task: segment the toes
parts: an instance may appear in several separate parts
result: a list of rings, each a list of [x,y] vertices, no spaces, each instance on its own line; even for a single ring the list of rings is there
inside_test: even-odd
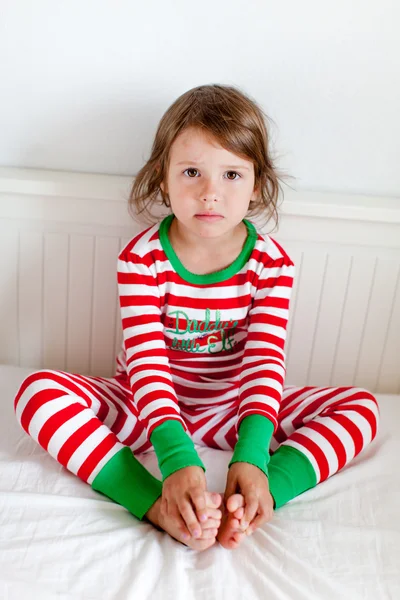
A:
[[[224,547],[228,549],[236,549],[241,543],[246,536],[245,535],[240,525],[240,520],[236,518],[234,514],[230,513],[225,513],[222,522],[222,524],[218,532],[217,537],[218,542]]]
[[[244,507],[244,499],[243,495],[239,494],[233,494],[233,495],[229,497],[226,503],[226,506],[229,512],[233,513],[238,509],[242,507]]]
[[[208,539],[204,539],[200,540],[192,541],[188,544],[187,545],[191,548],[196,551],[202,551],[206,550],[212,546],[216,543],[216,540],[212,538]]]
[[[240,531],[241,530],[240,521],[237,519],[232,517],[230,521],[230,526],[232,529]]]
[[[205,516],[206,514],[207,518],[204,520],[200,519],[201,527],[203,527],[207,526],[210,520],[221,520],[222,516],[222,513],[220,509],[216,509],[206,508]]]
[[[241,542],[237,542],[233,537],[228,538],[223,536],[224,537],[217,538],[218,541],[221,546],[227,549],[232,550],[238,548]]]
[[[217,508],[221,505],[222,499],[221,495],[218,493],[213,493],[206,491],[205,495],[206,497],[206,505],[204,509],[196,511],[196,515],[199,521],[202,525],[205,524],[210,517],[217,518],[222,512]]]
[[[206,492],[206,496],[207,508],[211,508],[216,509],[221,506],[222,501],[222,495],[216,492]]]
[[[209,508],[207,509],[206,510],[207,518],[210,519],[221,519],[222,517],[222,511],[219,509],[213,509]]]
[[[214,538],[216,537],[218,533],[218,529],[216,528],[212,528],[214,529],[208,529],[203,531],[202,538],[203,539],[209,539]]]
[[[236,532],[232,535],[233,538],[236,543],[240,543],[243,539],[245,537],[246,537],[244,533]]]
[[[206,523],[202,525],[202,530],[212,529],[217,528],[219,528],[221,521],[220,519],[210,519],[212,518],[208,519]]]
[[[244,514],[244,509],[245,508],[241,507],[240,508],[236,510],[233,514],[233,516],[239,520],[241,520],[243,518]]]
[[[197,544],[200,544],[205,541],[209,541],[216,538],[218,533],[218,529],[216,528],[209,528],[211,529],[207,529],[203,530],[200,538],[195,538],[193,537],[189,540],[185,541],[185,544],[192,546],[197,546]]]
[[[219,508],[222,502],[222,495],[216,492],[211,494],[213,505],[215,508]]]

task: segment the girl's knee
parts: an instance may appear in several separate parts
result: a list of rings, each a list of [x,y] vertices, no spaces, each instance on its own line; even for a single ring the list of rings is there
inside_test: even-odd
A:
[[[20,386],[15,397],[14,402],[14,411],[17,411],[18,404],[20,400],[23,395],[29,395],[30,398],[34,397],[36,393],[49,388],[51,385],[50,380],[54,379],[54,375],[58,372],[44,369],[43,370],[39,370],[29,374],[23,381]]]
[[[372,439],[374,439],[377,433],[378,428],[380,421],[380,409],[378,401],[376,397],[369,390],[361,388],[357,388],[357,392],[362,394],[363,408],[370,412],[370,418],[368,419],[371,425],[372,433]],[[364,401],[367,400],[367,403]]]
[[[359,391],[363,394],[363,399],[370,401],[369,406],[369,407],[374,413],[374,414],[378,416],[380,411],[378,401],[377,399],[369,390],[361,388]]]

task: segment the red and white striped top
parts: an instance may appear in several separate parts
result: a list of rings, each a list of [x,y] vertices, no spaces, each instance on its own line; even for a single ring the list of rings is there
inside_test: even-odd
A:
[[[133,397],[149,439],[154,428],[171,419],[176,419],[188,430],[180,414],[180,406],[189,413],[206,416],[210,408],[221,410],[236,407],[238,412],[236,430],[244,417],[253,414],[263,415],[273,422],[275,431],[286,369],[284,348],[295,265],[279,244],[269,236],[258,232],[253,224],[245,219],[248,235],[240,255],[228,268],[206,275],[193,274],[186,270],[175,253],[168,239],[168,230],[174,215],[169,215],[159,223],[142,231],[127,244],[118,257],[118,282],[123,334],[123,348],[117,358],[117,373],[126,373],[133,393]]]

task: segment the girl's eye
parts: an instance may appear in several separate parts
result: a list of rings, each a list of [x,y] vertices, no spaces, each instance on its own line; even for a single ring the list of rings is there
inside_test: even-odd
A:
[[[184,173],[188,172],[189,171],[193,171],[191,172],[196,171],[198,170],[193,168],[189,168],[185,170]],[[190,177],[190,174],[189,177],[191,178],[192,178],[194,177]]]
[[[238,179],[236,178],[241,178],[241,175],[238,173],[234,171],[229,171],[226,173],[230,174],[234,174],[235,176],[233,179],[229,177],[227,178],[231,181],[235,181]],[[197,169],[193,168],[189,168],[185,170],[184,173],[189,172],[198,172]],[[189,174],[189,178],[194,178],[196,177],[191,177]]]

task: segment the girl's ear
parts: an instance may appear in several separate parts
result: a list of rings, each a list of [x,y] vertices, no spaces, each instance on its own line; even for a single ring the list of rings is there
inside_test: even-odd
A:
[[[259,190],[260,192],[259,186],[255,186],[253,191],[252,198],[253,201],[257,200],[259,196]]]
[[[155,166],[155,168],[158,174],[161,170],[161,166],[160,163],[157,163]],[[165,189],[164,182],[161,182],[160,185],[161,190],[165,193]]]

